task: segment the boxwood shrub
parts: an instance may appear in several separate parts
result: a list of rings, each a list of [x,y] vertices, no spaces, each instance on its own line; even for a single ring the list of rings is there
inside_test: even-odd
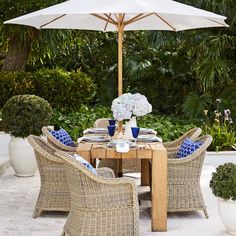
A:
[[[52,107],[64,109],[75,109],[79,108],[83,104],[88,104],[93,98],[96,93],[96,86],[93,82],[91,78],[87,75],[79,70],[78,71],[68,72],[64,70],[59,68],[51,69],[43,68],[33,72],[0,72],[0,93],[1,95],[0,106],[1,109],[7,101],[14,95],[27,94],[33,94],[41,97],[45,99],[50,103]]]
[[[210,187],[213,193],[216,197],[219,197],[226,200],[236,200],[236,165],[232,163],[226,163],[224,164],[219,166],[216,170],[212,175],[212,177],[210,181]]]
[[[49,124],[52,114],[52,109],[49,103],[45,100],[37,96],[33,95],[17,95],[8,100],[3,108],[2,113],[2,120],[3,130],[8,133],[16,137],[24,138],[31,134],[40,135],[42,126],[50,125]]]

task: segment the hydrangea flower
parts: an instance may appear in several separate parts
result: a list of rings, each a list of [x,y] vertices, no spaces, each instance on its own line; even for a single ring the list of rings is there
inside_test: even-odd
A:
[[[134,94],[128,93],[126,93],[113,100],[112,104],[111,109],[113,112],[113,116],[115,120],[121,121],[126,119],[130,119],[132,115],[139,116],[143,116],[152,111],[152,107],[145,96],[138,93]]]

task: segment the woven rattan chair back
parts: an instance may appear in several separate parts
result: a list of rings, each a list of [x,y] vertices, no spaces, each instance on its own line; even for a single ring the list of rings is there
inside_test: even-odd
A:
[[[173,149],[179,148],[179,147],[186,138],[188,138],[192,140],[196,140],[200,135],[202,133],[202,129],[198,127],[194,127],[196,128],[193,128],[188,131],[182,135],[182,136],[175,140],[170,142],[164,142],[163,144],[168,151],[173,151]]]
[[[52,132],[52,129],[46,126],[44,126],[43,128],[42,126],[42,131],[45,136],[46,136],[49,143],[58,149],[63,150],[61,151],[74,152],[76,151],[77,143],[74,142],[74,147],[67,146],[62,143],[55,138],[50,132],[51,130]]]
[[[66,179],[66,175],[65,170],[62,159],[55,155],[57,149],[45,141],[41,138],[37,136],[30,135],[28,138],[29,143],[31,144],[34,149],[35,154],[39,170],[41,181],[40,193],[39,194],[35,209],[34,218],[40,215],[42,211],[64,211],[68,212],[70,208],[70,197],[69,188]]]
[[[109,119],[111,118],[101,118],[97,119],[94,123],[94,127],[97,128],[107,128],[107,127],[109,124]]]
[[[106,178],[94,175],[78,162],[70,157],[69,153],[57,152],[57,155],[64,160],[71,196],[71,209],[65,225],[63,235],[67,234],[71,236],[101,236],[106,235],[119,236],[121,235],[138,236],[138,220],[139,210],[135,183],[131,179],[125,178]]]
[[[200,184],[200,180],[202,168],[207,147],[211,144],[213,138],[209,135],[203,135],[195,140],[203,143],[194,153],[190,155],[183,158],[176,158],[177,150],[172,152],[168,152],[168,211],[171,212],[186,211],[203,210],[207,218],[208,216],[205,204],[202,196]]]

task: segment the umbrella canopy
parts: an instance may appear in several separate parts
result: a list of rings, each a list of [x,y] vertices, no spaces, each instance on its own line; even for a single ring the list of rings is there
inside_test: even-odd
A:
[[[77,29],[105,31],[118,31],[118,95],[122,95],[122,50],[123,30],[161,30],[176,31],[199,28],[212,27],[226,27],[227,25],[224,21],[226,17],[180,3],[170,0],[84,0],[70,0],[32,13],[21,16],[5,22],[8,24],[18,24],[31,26],[40,29]]]

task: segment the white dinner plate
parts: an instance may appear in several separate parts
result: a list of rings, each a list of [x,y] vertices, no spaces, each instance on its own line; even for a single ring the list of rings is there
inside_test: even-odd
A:
[[[85,136],[87,137],[83,137],[83,141],[88,142],[107,142],[111,140],[107,137],[101,136]]]
[[[142,134],[156,134],[156,131],[152,130],[154,129],[146,128],[140,128],[140,129],[139,133]]]
[[[154,136],[146,135],[139,135],[137,141],[140,142],[162,142],[162,139],[158,137]]]
[[[85,130],[85,132],[83,133],[90,134],[107,134],[108,132],[106,128],[92,128]]]

